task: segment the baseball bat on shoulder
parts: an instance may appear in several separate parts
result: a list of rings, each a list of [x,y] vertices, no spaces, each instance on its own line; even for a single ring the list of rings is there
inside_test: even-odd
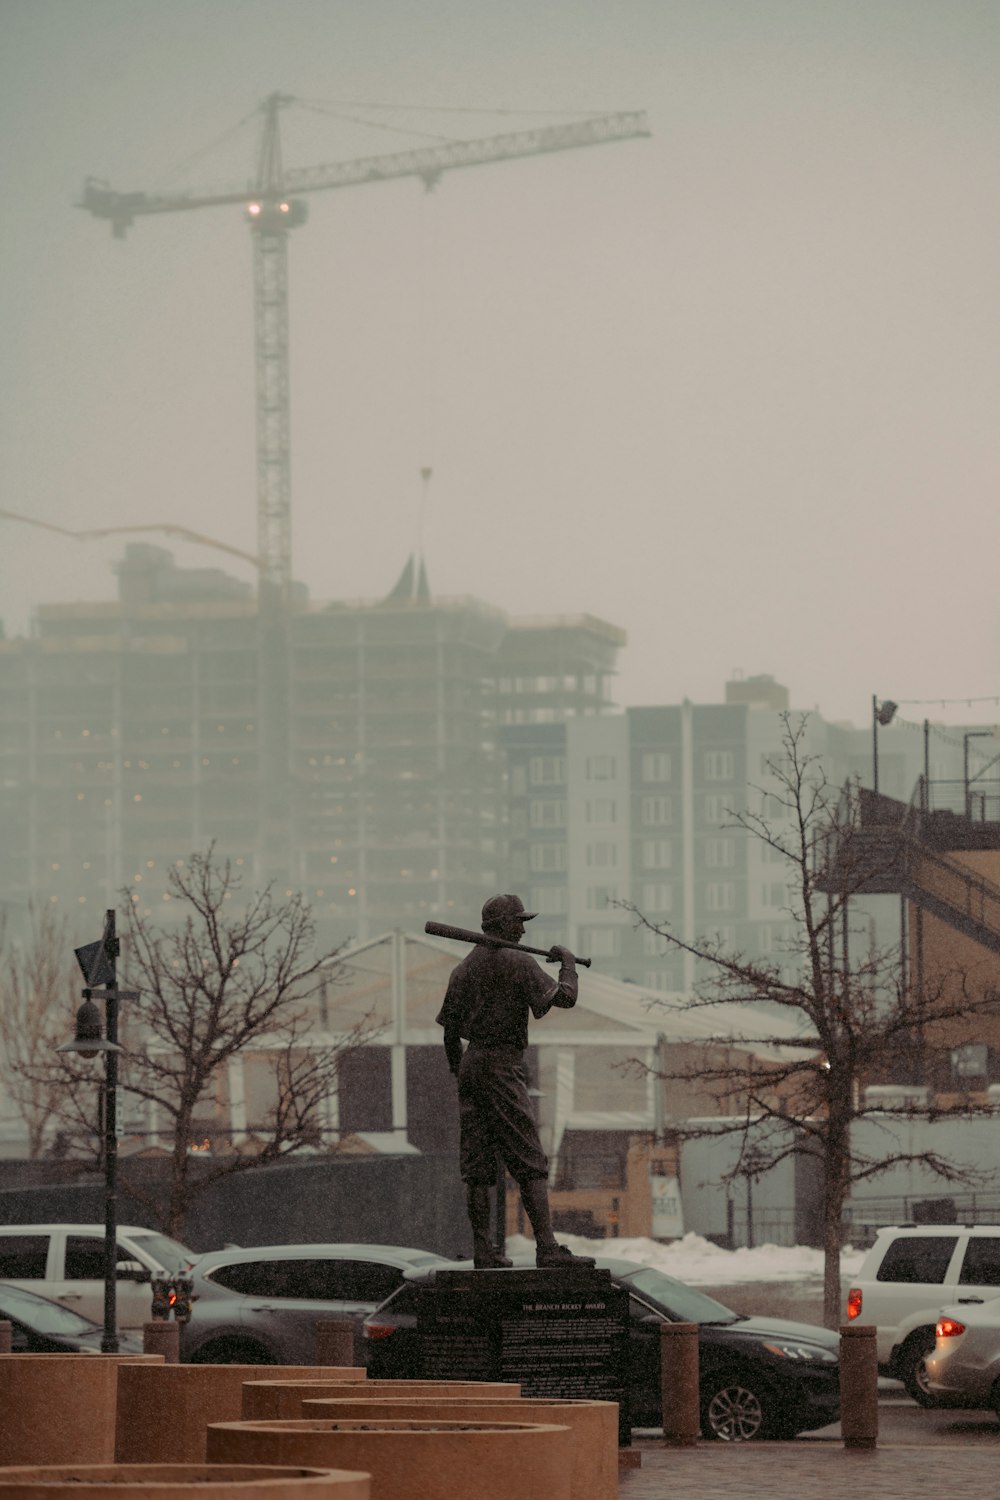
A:
[[[520,943],[499,938],[488,934],[430,921],[426,921],[424,929],[425,933],[461,942],[514,949],[548,959],[551,951],[526,946]],[[591,959],[576,957],[574,961],[580,966],[591,967]]]

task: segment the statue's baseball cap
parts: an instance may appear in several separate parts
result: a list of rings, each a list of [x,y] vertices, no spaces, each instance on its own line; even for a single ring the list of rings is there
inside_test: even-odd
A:
[[[512,894],[501,894],[493,897],[486,901],[482,909],[481,922],[483,930],[511,919],[519,918],[525,922],[534,918],[539,913],[526,911],[520,898]]]

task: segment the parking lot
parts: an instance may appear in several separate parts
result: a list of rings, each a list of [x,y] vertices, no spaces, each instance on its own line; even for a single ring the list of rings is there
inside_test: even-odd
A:
[[[791,1442],[724,1445],[700,1443],[693,1449],[669,1449],[652,1433],[636,1434],[634,1445],[642,1466],[621,1471],[620,1483],[621,1500],[662,1500],[664,1493],[703,1500],[797,1500],[836,1500],[861,1493],[877,1495],[879,1500],[911,1500],[951,1493],[980,1496],[995,1495],[997,1466],[1000,1455],[1000,1421],[992,1412],[923,1410],[901,1392],[885,1394],[879,1401],[879,1446],[872,1452],[849,1451],[841,1444],[839,1423],[799,1437]]]

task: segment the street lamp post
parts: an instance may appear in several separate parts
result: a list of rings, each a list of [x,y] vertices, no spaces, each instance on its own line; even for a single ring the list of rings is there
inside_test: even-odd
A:
[[[877,796],[879,792],[878,736],[878,729],[880,725],[884,727],[890,724],[899,706],[891,700],[884,700],[880,703],[874,694],[872,700],[873,767],[873,790]]]
[[[121,997],[136,998],[136,992],[119,992],[116,965],[119,949],[115,926],[115,911],[108,909],[102,939],[74,951],[85,980],[83,1002],[77,1012],[74,1038],[55,1049],[62,1053],[75,1053],[85,1058],[93,1058],[103,1053],[105,1069],[103,1117],[105,1192],[104,1320],[101,1347],[102,1353],[117,1353],[119,1349],[116,1303],[118,1055],[124,1050],[118,1043],[118,1004]],[[99,1011],[94,996],[105,1000],[105,1021],[103,1038]]]

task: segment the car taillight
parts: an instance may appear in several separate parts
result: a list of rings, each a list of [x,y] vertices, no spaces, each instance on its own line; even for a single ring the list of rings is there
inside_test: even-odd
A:
[[[862,1310],[863,1294],[862,1289],[858,1288],[851,1288],[848,1294],[847,1301],[847,1315],[849,1321],[853,1321],[860,1315]]]
[[[943,1315],[936,1324],[936,1334],[940,1339],[963,1334],[966,1330],[966,1326],[962,1322]]]
[[[390,1325],[368,1324],[366,1323],[363,1328],[363,1337],[366,1339],[376,1340],[386,1338],[393,1334],[396,1330],[394,1326]]]

